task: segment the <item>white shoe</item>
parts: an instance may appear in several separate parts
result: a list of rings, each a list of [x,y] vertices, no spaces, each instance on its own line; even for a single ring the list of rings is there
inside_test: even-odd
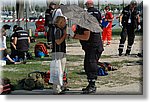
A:
[[[106,47],[108,45],[104,43],[103,46],[104,47]]]

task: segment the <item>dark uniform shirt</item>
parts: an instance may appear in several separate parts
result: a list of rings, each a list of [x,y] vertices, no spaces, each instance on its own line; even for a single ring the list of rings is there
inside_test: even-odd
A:
[[[54,10],[53,8],[50,8],[46,10],[45,15],[45,26],[51,26],[52,22],[53,19],[52,14]]]
[[[100,33],[91,32],[90,37],[88,41],[85,42],[87,42],[87,46],[89,46],[89,51],[91,47],[97,49],[101,52],[104,50],[103,47],[103,46]],[[102,20],[100,11],[97,9],[93,7],[89,7],[87,11],[88,13],[89,14],[94,16],[98,21],[100,24],[100,20]]]
[[[17,37],[17,42],[16,47],[18,51],[28,51],[29,49],[29,44],[28,39],[29,35],[26,31],[22,30],[18,30],[18,32],[17,30],[14,36],[15,37]]]
[[[98,20],[99,24],[101,19],[102,21],[101,14],[99,11],[100,10],[95,9],[97,8],[91,7],[89,8],[88,8],[87,12],[91,15],[92,15]]]
[[[82,44],[82,49],[86,51],[90,50],[89,51],[92,49],[96,49],[95,50],[97,49],[100,53],[101,52],[104,50],[103,47],[100,33],[89,32],[91,33],[89,39],[87,41],[83,40],[80,40],[81,46]],[[88,31],[88,29],[83,28],[79,26],[77,26],[76,31],[75,33],[79,34],[83,34],[85,32],[83,31]]]
[[[60,45],[56,44],[55,40],[57,40],[61,38],[62,38],[63,34],[64,36],[63,29],[61,29],[55,26],[54,33],[52,35],[52,46],[53,44],[52,52],[62,52],[66,53],[66,44],[65,39]]]
[[[129,23],[131,27],[136,28],[137,26],[137,15],[140,13],[136,10],[138,9],[136,7],[133,12],[131,11],[130,6],[131,5],[129,5],[125,7],[122,12],[123,15],[122,20],[122,24],[124,27],[128,26]]]

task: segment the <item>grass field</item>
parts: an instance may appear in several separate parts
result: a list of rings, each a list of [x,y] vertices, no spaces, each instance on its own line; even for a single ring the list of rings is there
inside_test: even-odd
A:
[[[31,52],[33,56],[33,60],[29,60],[28,59],[27,64],[13,65],[7,65],[3,67],[2,74],[3,77],[8,77],[11,81],[14,86],[15,84],[15,89],[19,89],[18,85],[18,81],[26,77],[27,77],[28,73],[35,71],[41,71],[45,72],[49,70],[49,64],[51,60],[51,56],[42,58],[35,58],[34,55],[34,47],[37,42],[46,42],[46,39],[44,38],[37,38],[35,43],[31,43],[29,52]],[[86,76],[83,69],[83,63],[84,55],[67,55],[67,62],[66,67],[68,70],[68,75],[69,87],[73,87],[71,88],[77,87],[81,87],[86,86]],[[130,61],[125,60],[124,61],[118,62],[113,62],[112,65],[116,67],[121,66],[122,66],[122,63],[127,63]],[[67,44],[79,43],[78,42],[78,40],[68,39],[67,40]],[[120,34],[120,30],[116,30],[112,32],[114,36],[118,36]],[[110,56],[108,55],[104,55],[100,58],[105,59],[110,58]],[[75,62],[79,63],[78,65],[74,65],[73,63]],[[7,44],[8,46],[9,49],[9,40]],[[105,79],[106,77],[102,78]],[[105,84],[104,82],[103,84]],[[10,52],[10,49],[9,50]]]

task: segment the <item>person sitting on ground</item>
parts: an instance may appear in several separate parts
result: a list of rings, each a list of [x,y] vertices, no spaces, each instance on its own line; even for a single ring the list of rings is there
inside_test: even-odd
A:
[[[17,30],[18,25],[14,25],[13,28],[13,33],[10,38],[10,45],[11,53],[10,57],[12,58],[16,58],[17,54],[17,49],[16,51],[15,46],[13,42],[15,33],[16,33],[16,28]]]
[[[18,62],[14,61],[9,55],[6,48],[4,51],[3,48],[0,48],[0,53],[3,53],[0,55],[2,55],[0,59],[2,60],[6,60],[6,64],[25,64],[27,62],[21,62],[23,61]]]
[[[7,29],[5,25],[4,25],[1,30],[1,34],[0,38],[2,43],[0,47],[0,52],[1,58],[0,59],[2,60],[6,60],[6,63],[9,64],[19,64],[23,62],[15,62],[9,55],[7,51],[6,40],[6,31]]]

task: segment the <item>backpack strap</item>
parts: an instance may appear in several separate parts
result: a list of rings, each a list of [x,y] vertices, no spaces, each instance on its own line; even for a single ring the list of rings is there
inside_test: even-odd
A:
[[[57,11],[57,9],[55,9],[52,14],[52,22],[54,25],[54,18]]]
[[[28,75],[29,78],[31,74],[36,73],[40,73],[42,76],[43,78],[43,76],[45,73],[46,72],[36,71],[32,71],[34,72],[30,72]]]

